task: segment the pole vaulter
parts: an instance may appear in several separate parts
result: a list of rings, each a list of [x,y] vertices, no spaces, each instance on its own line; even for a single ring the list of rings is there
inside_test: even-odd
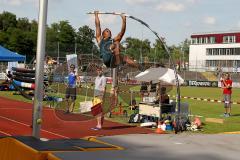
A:
[[[176,67],[173,60],[172,55],[171,57],[170,51],[163,39],[163,38],[159,36],[157,32],[152,29],[148,24],[140,19],[133,16],[129,15],[125,13],[113,12],[98,12],[98,14],[102,14],[117,15],[122,15],[139,22],[140,23],[149,29],[157,38],[160,42],[161,42],[162,46],[165,50],[169,56],[171,63],[173,67],[174,72],[176,81],[177,93],[177,111],[178,115],[176,121],[177,127],[177,131],[174,131],[177,133],[180,126],[177,125],[179,125],[180,109],[181,109],[180,104],[180,88],[179,81],[176,69]],[[86,14],[95,14],[95,12],[89,12]]]

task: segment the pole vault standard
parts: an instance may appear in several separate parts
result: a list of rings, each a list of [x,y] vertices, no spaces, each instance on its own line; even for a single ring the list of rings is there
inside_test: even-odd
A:
[[[173,61],[173,59],[170,53],[170,51],[163,39],[164,38],[159,37],[158,33],[156,31],[152,30],[150,26],[148,24],[141,20],[135,17],[128,15],[124,13],[112,12],[98,12],[98,14],[106,14],[119,15],[123,15],[127,17],[137,21],[141,23],[143,25],[147,27],[158,39],[161,43],[163,47],[169,56],[169,58],[173,67],[174,72],[176,81],[177,93],[177,109],[178,115],[176,120],[177,122],[176,121],[177,127],[177,129],[179,129],[178,122],[179,122],[180,110],[181,109],[180,104],[180,88],[179,81],[175,65]],[[93,12],[89,12],[86,14],[96,14]],[[177,132],[179,131],[174,131]]]
[[[36,62],[35,85],[34,103],[33,120],[33,130],[32,135],[37,138],[40,138],[40,133],[42,118],[42,110],[43,94],[43,90],[44,62],[45,53],[46,35],[46,28],[47,16],[47,12],[48,0],[39,0],[39,5],[38,30],[37,49]]]

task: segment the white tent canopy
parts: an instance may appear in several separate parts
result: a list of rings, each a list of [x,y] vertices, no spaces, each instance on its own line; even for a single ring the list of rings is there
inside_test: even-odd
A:
[[[159,82],[160,82],[172,85],[176,85],[176,79],[175,75],[174,70],[167,68],[160,67],[156,68],[152,68],[148,69],[143,72],[142,72],[135,76],[136,80],[141,81],[147,81],[145,82],[153,81],[154,83]],[[184,79],[179,75],[176,76],[178,76],[179,84],[183,84],[184,83]]]

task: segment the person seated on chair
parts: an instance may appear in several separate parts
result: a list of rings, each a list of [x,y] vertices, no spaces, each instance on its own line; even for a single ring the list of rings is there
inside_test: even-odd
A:
[[[130,100],[129,106],[130,110],[136,110],[138,107],[135,99],[134,98],[131,102]]]
[[[150,81],[148,89],[149,95],[149,97],[155,97],[156,95],[156,93],[157,83],[152,83],[154,82]]]
[[[142,82],[141,84],[140,91],[141,101],[143,101],[143,98],[146,96],[148,96],[148,87],[146,82]]]
[[[155,102],[157,105],[160,101],[161,103],[162,104],[169,104],[170,102],[169,96],[167,95],[166,91],[166,87],[161,87],[160,91],[160,95],[158,96],[156,101]]]

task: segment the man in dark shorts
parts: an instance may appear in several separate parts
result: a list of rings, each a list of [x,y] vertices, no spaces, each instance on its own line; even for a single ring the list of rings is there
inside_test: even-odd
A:
[[[109,68],[114,68],[122,64],[126,63],[133,67],[142,67],[137,64],[130,58],[128,56],[124,56],[120,54],[120,42],[122,38],[124,35],[126,28],[126,16],[122,15],[121,14],[122,20],[122,27],[120,32],[116,37],[112,38],[112,35],[110,29],[107,28],[103,30],[102,34],[101,32],[100,21],[98,15],[98,11],[94,11],[95,15],[96,35],[96,39],[98,44],[100,48],[100,56],[103,60],[104,64]]]
[[[75,65],[71,64],[70,67],[70,71],[68,75],[68,79],[66,91],[66,96],[65,96],[67,104],[67,106],[66,113],[73,112],[74,110],[75,103],[76,97],[76,83],[79,82],[79,79],[75,71]],[[71,98],[71,100],[69,103],[69,98]]]
[[[231,103],[232,87],[232,80],[230,78],[230,74],[228,73],[226,73],[224,77],[224,78],[221,79],[222,86],[223,92],[223,96],[224,106],[225,110],[224,117],[229,117],[231,112]]]

